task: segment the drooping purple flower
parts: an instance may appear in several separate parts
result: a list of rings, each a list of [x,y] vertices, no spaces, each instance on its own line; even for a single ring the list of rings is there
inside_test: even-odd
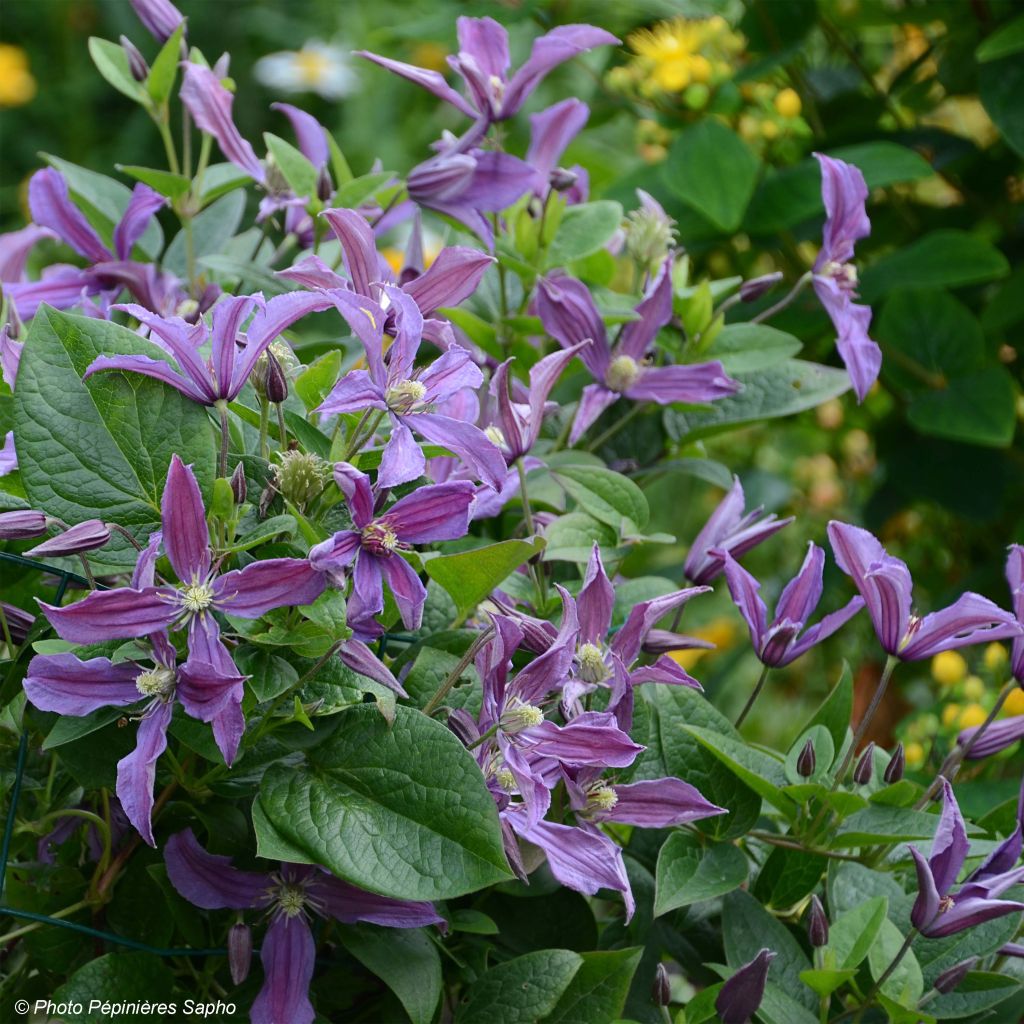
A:
[[[1013,615],[976,593],[966,592],[946,609],[920,617],[912,613],[912,579],[908,568],[904,562],[888,554],[878,540],[867,530],[832,520],[828,526],[829,538],[839,567],[852,578],[865,601],[879,641],[886,653],[908,662],[932,657],[936,653],[977,643],[1021,636],[1022,628]]]
[[[170,882],[185,899],[203,909],[268,910],[272,920],[262,942],[261,955],[265,981],[249,1013],[253,1024],[311,1024],[316,1015],[308,992],[314,969],[315,943],[309,922],[313,914],[346,923],[366,922],[386,927],[409,928],[446,924],[430,903],[392,899],[365,891],[339,880],[318,867],[283,863],[273,872],[244,871],[234,867],[229,857],[210,854],[200,845],[190,828],[171,837],[163,853]]]
[[[749,512],[744,512],[745,498],[743,488],[738,477],[734,477],[732,486],[705,524],[691,545],[684,566],[684,576],[695,584],[709,584],[721,574],[725,566],[724,559],[715,551],[726,551],[737,559],[793,521],[793,516],[779,520],[775,514],[763,515],[763,506],[759,506]]]
[[[136,14],[147,30],[161,43],[165,43],[185,19],[179,10],[168,0],[131,0],[131,4]]]
[[[857,271],[852,262],[855,243],[870,234],[870,224],[865,209],[868,190],[862,173],[858,168],[841,160],[814,153],[822,171],[822,194],[827,216],[823,234],[823,244],[813,269],[813,287],[837,330],[837,348],[847,368],[858,399],[862,401],[879,374],[882,356],[879,346],[867,335],[872,315],[869,307],[856,304]]]
[[[54,233],[48,229],[34,224],[30,224],[25,227],[12,232],[0,234],[0,280],[6,284],[23,281],[27,259],[33,248],[42,240],[54,238]]]
[[[961,748],[970,744],[970,749],[966,756],[968,760],[982,759],[998,753],[1024,738],[1024,715],[1016,715],[990,723],[976,742],[971,742],[982,726],[975,726],[962,730],[957,737],[957,743]]]
[[[533,192],[543,200],[552,188],[563,183],[560,177],[554,177],[560,158],[570,143],[585,125],[589,117],[589,107],[579,99],[569,98],[530,116],[531,134],[526,160],[535,173]],[[567,188],[558,188],[570,205],[585,202],[589,191],[587,171],[581,165],[576,165],[567,172],[574,176],[572,184]]]
[[[249,142],[242,137],[234,123],[232,115],[233,95],[221,82],[216,72],[195,62],[182,62],[183,76],[180,97],[199,129],[213,137],[226,158],[260,184],[266,184],[266,172]]]
[[[334,468],[334,477],[348,504],[354,529],[341,531],[310,550],[310,564],[339,582],[345,570],[352,566],[353,591],[349,599],[349,621],[353,624],[370,620],[383,609],[383,582],[387,580],[406,628],[419,629],[426,591],[417,574],[400,553],[412,545],[460,538],[468,532],[473,486],[465,481],[421,487],[397,502],[382,514],[375,514],[374,499],[369,478],[347,463],[337,463]]]
[[[777,602],[774,618],[769,623],[765,604],[759,594],[760,583],[736,561],[728,550],[714,549],[711,554],[722,559],[727,583],[734,602],[747,623],[755,653],[762,663],[773,668],[785,666],[837,631],[865,605],[862,597],[854,597],[841,609],[826,616],[815,626],[807,628],[807,623],[820,601],[823,590],[824,550],[809,542],[808,551],[799,573],[784,588]]]
[[[759,1008],[763,999],[769,968],[777,954],[767,948],[763,948],[754,959],[742,966],[724,983],[715,1000],[715,1006],[722,1024],[747,1024]]]
[[[225,298],[214,307],[211,328],[201,322],[191,325],[177,317],[160,317],[138,306],[130,304],[116,307],[129,313],[150,329],[156,343],[170,352],[178,363],[179,370],[162,360],[140,355],[98,356],[90,365],[84,376],[111,370],[140,373],[166,383],[193,401],[209,406],[221,401],[232,402],[244,386],[257,361],[269,345],[297,320],[308,313],[326,310],[335,304],[329,295],[317,293],[291,292],[264,301],[262,294]],[[210,338],[212,359],[204,359],[199,349]],[[245,344],[240,350],[243,323],[256,310],[244,334]]]
[[[482,383],[482,375],[468,351],[454,344],[425,369],[415,365],[422,338],[422,317],[414,300],[402,290],[390,286],[384,291],[395,311],[395,339],[385,356],[383,346],[384,310],[374,300],[333,291],[333,301],[364,344],[369,370],[352,370],[339,380],[317,411],[326,415],[374,409],[388,413],[392,430],[383,453],[378,478],[380,486],[391,487],[414,480],[423,474],[426,460],[412,433],[452,451],[492,488],[503,485],[507,468],[502,454],[476,425],[434,412],[436,405],[467,389],[474,389]]]
[[[27,557],[50,557],[76,554],[97,549],[105,545],[110,540],[110,528],[101,521],[93,519],[77,524],[63,531],[57,536],[45,541],[26,552]]]
[[[729,378],[719,361],[688,365],[652,366],[646,360],[657,331],[672,318],[671,257],[665,262],[636,310],[640,318],[625,325],[616,346],[610,346],[603,321],[586,286],[574,279],[560,276],[540,279],[537,297],[537,309],[545,329],[566,349],[588,339],[593,343],[578,354],[596,382],[584,388],[569,439],[573,445],[605,410],[622,397],[665,405],[673,402],[706,403],[733,394],[740,389],[739,383]]]
[[[286,116],[291,124],[297,140],[299,149],[315,168],[322,170],[329,163],[330,155],[325,128],[315,117],[295,106],[284,102],[271,103],[271,108],[280,112]]]
[[[1003,892],[1024,880],[1024,868],[1018,866],[1022,847],[1020,814],[1015,832],[998,847],[963,883],[954,894],[952,890],[969,852],[969,844],[963,819],[950,784],[943,778],[943,808],[930,854],[927,859],[913,846],[908,847],[917,867],[918,895],[911,912],[911,923],[926,937],[939,938],[951,935],[998,917],[1024,910],[1024,903],[997,899]]]
[[[600,28],[579,24],[560,26],[535,40],[530,58],[509,78],[510,60],[507,31],[491,18],[460,17],[457,21],[459,52],[447,60],[467,87],[465,97],[455,91],[439,72],[421,68],[364,51],[357,54],[424,88],[484,126],[513,116],[549,72],[561,63],[601,45],[616,45],[620,40]]]
[[[1011,607],[1018,622],[1024,625],[1024,546],[1016,544],[1010,546],[1006,566],[1006,576],[1011,594]],[[1011,650],[1011,671],[1014,678],[1024,688],[1024,636],[1020,635],[1013,638]]]

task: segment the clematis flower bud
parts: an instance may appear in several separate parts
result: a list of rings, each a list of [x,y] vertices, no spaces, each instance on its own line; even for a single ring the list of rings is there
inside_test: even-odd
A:
[[[773,288],[783,277],[782,272],[773,272],[741,283],[739,295],[742,302],[751,302],[755,301]]]
[[[870,742],[858,760],[853,775],[854,781],[859,785],[867,785],[871,781],[873,774],[873,757],[875,744]]]
[[[17,607],[4,602],[0,602],[0,609],[6,621],[11,640],[16,644],[23,644],[35,620],[34,616]]]
[[[230,484],[235,504],[239,506],[245,503],[247,492],[247,483],[242,463],[238,463],[235,468],[230,479]]]
[[[715,1001],[715,1007],[723,1024],[747,1024],[759,1008],[762,1000],[770,964],[777,954],[764,947],[754,959],[739,968],[724,984]]]
[[[119,41],[127,57],[130,71],[134,79],[139,82],[144,82],[149,75],[149,67],[143,55],[129,38],[121,34]]]
[[[40,511],[26,509],[0,513],[0,540],[16,540],[33,538],[44,534],[46,529],[46,516]]]
[[[110,529],[99,520],[90,520],[71,527],[55,537],[45,541],[29,550],[26,554],[34,557],[70,555],[96,549],[106,544],[110,538]]]
[[[301,508],[321,494],[331,477],[331,466],[315,454],[296,451],[286,451],[279,454],[280,464],[274,466],[275,480],[278,489],[286,500]]]
[[[663,963],[658,963],[651,992],[652,999],[656,1005],[663,1007],[669,1006],[671,1000],[670,980],[667,969]]]
[[[273,353],[268,350],[266,368],[264,380],[264,388],[267,399],[271,402],[276,404],[285,401],[289,394],[288,382],[281,365]]]
[[[797,762],[797,771],[799,775],[805,778],[809,778],[814,773],[816,766],[816,754],[813,741],[808,739],[800,753]]]
[[[480,733],[475,720],[464,709],[456,708],[449,713],[447,720],[448,727],[464,745],[468,746],[478,740]]]
[[[325,165],[320,170],[317,180],[316,191],[317,189],[317,198],[322,202],[327,202],[330,198],[334,191],[333,182],[329,171]]]
[[[252,953],[252,939],[250,927],[238,920],[231,928],[228,937],[228,956],[229,968],[232,980],[235,985],[239,985],[245,981],[250,969]]]
[[[935,989],[941,994],[946,994],[955,990],[977,963],[979,959],[976,955],[957,964],[943,972],[937,977],[934,983]]]
[[[564,192],[572,188],[576,183],[578,179],[577,173],[568,169],[557,167],[549,174],[549,183],[552,189],[557,192]]]
[[[828,944],[829,934],[829,922],[819,899],[816,895],[812,897],[808,913],[807,925],[810,942],[816,949]]]
[[[899,742],[883,774],[884,781],[890,785],[899,781],[903,778],[905,766],[905,756],[903,744]]]

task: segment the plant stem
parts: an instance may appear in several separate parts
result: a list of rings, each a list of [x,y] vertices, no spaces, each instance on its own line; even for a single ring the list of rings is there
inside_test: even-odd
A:
[[[467,746],[467,750],[472,750],[478,747],[497,733],[500,723],[496,723],[478,738]]]
[[[173,140],[170,131],[166,107],[165,107],[160,117],[155,120],[162,139],[167,157],[169,169],[173,174],[180,174],[179,164]]]
[[[845,1012],[835,1019],[833,1024],[837,1024],[855,1013],[862,1014],[864,1010],[868,1008],[880,991],[882,987],[895,971],[911,947],[914,939],[917,935],[917,928],[911,928],[903,943],[889,964],[865,996],[860,1007]]]
[[[735,722],[735,726],[738,730],[752,708],[765,684],[770,670],[769,666],[765,664],[763,667],[755,687]]]
[[[788,306],[798,295],[812,278],[812,272],[808,271],[798,279],[791,290],[780,300],[752,318],[750,322],[754,324],[763,322]]]
[[[43,926],[42,921],[19,928],[0,936],[0,945],[4,944],[31,932]],[[58,920],[71,915],[91,905],[88,900],[83,900],[47,915],[51,918]]]
[[[478,635],[442,683],[423,709],[423,713],[428,716],[432,715],[441,705],[450,690],[462,673],[468,666],[481,648],[494,633],[494,626],[489,626]]]
[[[269,433],[269,404],[266,398],[260,397],[259,449],[261,457],[265,460],[269,460],[268,431]]]
[[[626,414],[619,419],[587,446],[587,450],[593,452],[598,450],[601,446],[605,444],[635,418],[638,416],[643,407],[642,403],[636,403]]]
[[[527,473],[521,457],[516,463],[520,484],[520,495],[523,507],[524,518],[529,535],[534,536],[537,532],[528,493],[527,484]],[[543,571],[531,560],[528,564],[529,571],[537,593],[539,605],[538,611],[545,605],[547,596],[546,580]]]
[[[276,403],[276,408],[279,431],[280,447],[282,452],[286,450],[287,446],[287,433],[284,416],[283,405],[280,403]]]
[[[218,410],[220,418],[221,434],[221,441],[219,459],[219,476],[223,478],[227,476],[227,464],[230,434],[229,429],[228,411],[227,402],[222,399],[216,402],[215,406]]]

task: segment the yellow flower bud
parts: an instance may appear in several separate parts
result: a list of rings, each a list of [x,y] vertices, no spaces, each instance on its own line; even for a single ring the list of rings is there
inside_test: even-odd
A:
[[[1012,716],[1024,715],[1024,691],[1018,687],[1013,690],[1008,696],[1005,701],[1003,707],[1005,714]]]
[[[961,713],[961,706],[956,703],[949,703],[943,707],[941,716],[942,724],[947,727],[952,726],[957,723]]]
[[[774,101],[774,105],[776,110],[781,117],[792,118],[796,117],[801,113],[802,105],[799,94],[791,88],[785,88],[777,94]]]
[[[925,750],[922,744],[917,742],[910,742],[905,747],[905,759],[907,768],[913,770],[919,769],[925,763]]]
[[[971,703],[964,708],[959,722],[960,728],[968,728],[981,725],[988,718],[988,713],[984,707],[978,703]]]
[[[1008,657],[1006,649],[1003,644],[994,642],[987,645],[984,651],[983,659],[985,668],[991,672],[995,672],[1002,668],[1008,661]]]
[[[965,680],[963,684],[963,694],[966,699],[972,701],[977,701],[981,700],[985,693],[985,683],[978,675],[969,675]]]
[[[967,674],[968,668],[966,661],[957,651],[946,651],[938,653],[931,661],[931,673],[936,682],[943,686],[952,686],[964,679]]]

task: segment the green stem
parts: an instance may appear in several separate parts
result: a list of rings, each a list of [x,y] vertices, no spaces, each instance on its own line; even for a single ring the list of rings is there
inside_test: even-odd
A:
[[[520,486],[520,495],[523,507],[524,518],[528,533],[532,538],[536,533],[536,526],[528,493],[527,480],[527,473],[521,457],[516,463]],[[546,605],[547,594],[546,579],[543,572],[532,560],[527,565],[538,596],[538,612]]]
[[[180,174],[180,169],[178,159],[170,129],[166,105],[159,118],[155,119],[159,131],[162,139],[167,157],[169,169],[173,174]]]
[[[754,689],[735,722],[735,727],[739,729],[752,708],[765,684],[770,670],[769,665],[763,665],[760,675]]]
[[[453,668],[423,709],[423,713],[428,716],[432,715],[441,705],[448,693],[482,647],[494,632],[494,626],[489,626],[480,633]]]
[[[761,323],[778,313],[789,305],[812,279],[812,272],[808,271],[801,276],[790,291],[780,300],[751,319],[751,323]]]
[[[911,928],[903,943],[889,964],[865,996],[861,1006],[845,1012],[835,1019],[833,1024],[837,1024],[841,1021],[855,1014],[860,1015],[869,1007],[882,988],[886,981],[891,977],[910,949],[914,939],[917,935],[917,928]]]
[[[43,926],[43,922],[36,922],[6,933],[0,937],[0,945],[10,942]],[[88,900],[83,900],[48,915],[48,918],[59,920],[91,905]]]
[[[216,401],[215,406],[219,411],[221,434],[221,440],[219,458],[219,468],[218,475],[223,478],[227,477],[227,465],[230,435],[227,403],[224,399]]]
[[[276,410],[279,430],[280,446],[282,452],[286,450],[287,446],[287,433],[284,416],[283,405],[280,403],[276,403]]]
[[[269,421],[269,403],[265,397],[260,397],[259,449],[261,457],[265,460],[269,461],[269,448],[268,443]]]
[[[481,745],[496,734],[499,728],[500,723],[497,723],[491,727],[476,740],[467,746],[467,749],[472,750]]]

